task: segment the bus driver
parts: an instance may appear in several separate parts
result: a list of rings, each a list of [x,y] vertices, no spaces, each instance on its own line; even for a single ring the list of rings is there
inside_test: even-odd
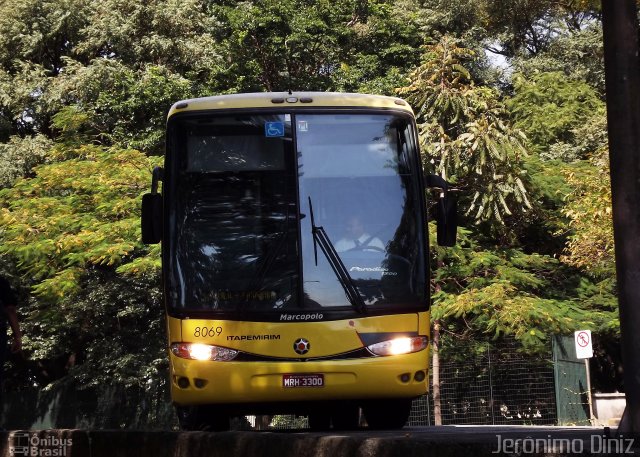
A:
[[[336,252],[343,252],[352,250],[375,251],[385,251],[385,247],[382,241],[378,238],[369,234],[365,230],[364,225],[358,215],[354,214],[348,218],[345,230],[345,237],[341,238],[335,245]]]

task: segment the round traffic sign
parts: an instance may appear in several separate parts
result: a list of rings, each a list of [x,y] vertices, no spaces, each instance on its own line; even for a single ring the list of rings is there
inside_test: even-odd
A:
[[[588,346],[590,342],[590,338],[588,333],[586,332],[579,332],[576,337],[576,341],[579,346],[584,348]]]

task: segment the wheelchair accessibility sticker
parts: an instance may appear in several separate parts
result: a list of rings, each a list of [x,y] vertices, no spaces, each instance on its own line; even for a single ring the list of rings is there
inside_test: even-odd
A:
[[[285,129],[284,122],[265,122],[265,137],[283,137],[285,134]]]

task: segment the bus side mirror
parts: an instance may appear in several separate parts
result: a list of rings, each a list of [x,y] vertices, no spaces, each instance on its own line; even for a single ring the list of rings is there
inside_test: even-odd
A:
[[[435,216],[437,225],[437,241],[438,245],[446,247],[451,247],[456,244],[457,232],[457,195],[453,192],[449,191],[449,183],[438,175],[426,175],[426,182],[428,188],[437,188],[441,189],[440,195],[437,203]]]
[[[142,242],[145,244],[155,244],[161,241],[162,237],[162,215],[163,199],[161,194],[148,193],[143,195],[142,199],[141,218],[141,222]]]
[[[437,241],[438,245],[448,247],[455,246],[457,235],[457,195],[449,191],[445,196],[441,197],[438,202],[436,215],[437,229]]]
[[[155,244],[161,241],[162,235],[163,200],[162,195],[158,193],[158,183],[163,180],[164,169],[160,167],[156,167],[153,171],[152,178],[152,184],[151,193],[144,194],[142,198],[141,219],[142,242],[145,244]]]

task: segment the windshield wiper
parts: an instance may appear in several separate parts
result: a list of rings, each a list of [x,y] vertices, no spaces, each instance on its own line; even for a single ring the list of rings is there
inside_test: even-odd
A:
[[[343,288],[350,303],[357,311],[363,314],[366,313],[366,305],[355,284],[339,255],[332,244],[323,227],[316,226],[315,222],[311,197],[308,197],[314,247],[315,264],[318,264],[317,247],[318,243],[322,251],[328,261],[338,280]]]

